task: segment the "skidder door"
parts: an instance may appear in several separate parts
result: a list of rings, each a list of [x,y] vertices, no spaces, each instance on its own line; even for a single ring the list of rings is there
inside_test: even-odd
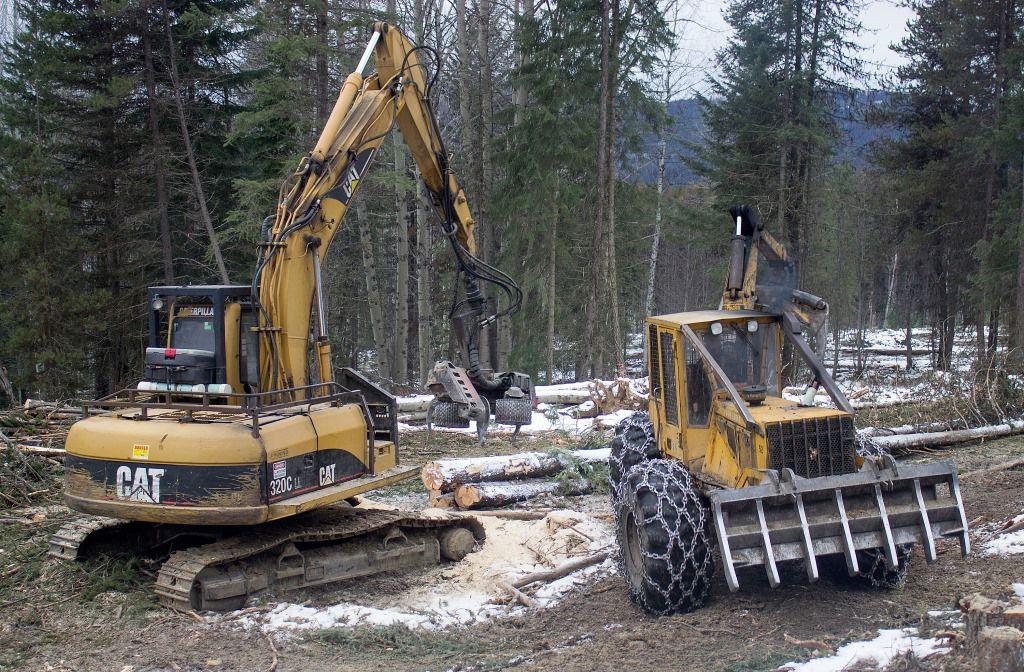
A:
[[[650,324],[648,338],[652,409],[651,415],[660,441],[666,452],[682,457],[682,434],[680,386],[682,376],[678,366],[681,342],[680,333]]]

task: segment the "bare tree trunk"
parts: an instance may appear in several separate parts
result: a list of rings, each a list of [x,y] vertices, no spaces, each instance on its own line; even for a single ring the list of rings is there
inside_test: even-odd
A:
[[[546,360],[546,384],[553,384],[554,370],[555,328],[556,305],[557,297],[556,289],[557,271],[557,250],[560,190],[556,177],[556,183],[553,192],[553,205],[551,209],[553,216],[551,223],[548,266],[547,327]]]
[[[417,251],[418,271],[417,275],[419,377],[420,383],[425,384],[433,364],[432,337],[432,308],[430,299],[431,289],[431,233],[427,213],[423,202],[422,183],[417,181],[416,215],[417,219]]]
[[[1021,156],[1021,196],[1019,216],[1018,241],[1018,269],[1015,308],[1015,329],[1013,335],[1013,346],[1017,351],[1018,356],[1024,355],[1024,306],[1024,154]]]
[[[328,91],[329,82],[327,56],[328,48],[328,11],[327,0],[317,0],[316,9],[316,35],[317,39],[316,64],[317,98],[317,118],[321,125],[326,122],[329,112],[330,97]]]
[[[406,150],[396,129],[393,135],[395,162],[394,172],[395,186],[395,204],[396,210],[395,221],[397,245],[396,292],[396,315],[393,359],[392,357],[393,381],[402,384],[407,383],[409,294],[409,229],[406,184]]]
[[[478,5],[479,18],[477,35],[480,64],[480,109],[481,113],[478,138],[480,157],[479,161],[480,173],[479,191],[476,196],[478,205],[478,230],[484,229],[484,260],[489,263],[496,262],[499,252],[499,238],[495,222],[489,217],[493,174],[491,139],[493,131],[493,101],[492,60],[490,50],[491,30],[491,0],[479,0]],[[489,359],[481,355],[483,361],[489,361],[492,369],[499,371],[505,370],[505,359],[501,344],[504,319],[489,327],[488,349]]]
[[[163,0],[163,18],[168,43],[169,69],[182,137],[191,175],[200,216],[209,238],[221,281],[225,285],[230,284],[229,278],[217,237],[207,206],[205,195],[202,185],[187,124],[185,112],[180,90],[180,82],[177,69],[177,54],[171,28],[168,9],[166,0]]]
[[[897,279],[898,259],[899,259],[898,250],[893,252],[893,259],[890,272],[883,315],[882,326],[884,327],[888,324],[893,298],[895,291]]]
[[[147,94],[148,120],[152,145],[154,174],[159,222],[159,232],[164,282],[168,285],[174,285],[173,253],[170,232],[168,201],[163,159],[163,148],[159,128],[157,108],[155,76],[148,22],[141,28],[144,57],[145,81]]]
[[[596,200],[593,251],[594,263],[591,267],[591,286],[586,312],[582,345],[584,349],[577,371],[577,379],[582,374],[591,376],[600,375],[603,362],[601,345],[595,338],[595,329],[600,320],[598,316],[600,304],[606,293],[607,263],[606,231],[608,196],[608,181],[606,160],[608,139],[608,113],[610,108],[611,84],[611,0],[602,0],[601,9],[601,78],[598,116]]]
[[[355,208],[360,244],[370,317],[372,334],[378,361],[378,368],[380,377],[386,379],[392,379],[391,370],[389,366],[387,345],[380,299],[379,285],[377,281],[377,271],[371,231],[368,223],[365,205],[361,200],[357,199]]]

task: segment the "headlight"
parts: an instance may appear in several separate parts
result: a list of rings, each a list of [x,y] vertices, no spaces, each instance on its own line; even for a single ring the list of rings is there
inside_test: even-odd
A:
[[[723,325],[719,322],[713,322],[710,326],[710,330],[713,335],[717,336],[721,334],[723,330]]]
[[[747,325],[746,324],[748,333],[753,333],[757,332],[758,328],[758,322],[755,320],[748,320]]]

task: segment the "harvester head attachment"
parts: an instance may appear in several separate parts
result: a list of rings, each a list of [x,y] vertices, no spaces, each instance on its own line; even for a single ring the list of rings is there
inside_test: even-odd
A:
[[[719,545],[728,585],[733,592],[739,588],[737,568],[764,566],[772,588],[780,584],[778,563],[802,559],[810,581],[818,580],[818,557],[842,554],[851,577],[861,572],[857,552],[875,549],[883,553],[890,568],[898,566],[897,547],[920,543],[928,563],[936,561],[935,538],[958,537],[965,557],[970,551],[968,528],[954,462],[943,461],[920,465],[897,465],[891,457],[867,458],[860,470],[854,473],[805,479],[794,475],[791,470],[770,471],[762,484],[743,488],[717,490],[709,493]]]

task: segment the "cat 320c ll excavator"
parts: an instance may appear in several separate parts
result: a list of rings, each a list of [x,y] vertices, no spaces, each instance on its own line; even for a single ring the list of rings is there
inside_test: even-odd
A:
[[[275,214],[265,219],[252,286],[150,287],[149,340],[145,355],[145,378],[138,386],[84,405],[109,411],[75,423],[67,439],[65,498],[70,508],[88,515],[69,523],[51,539],[50,554],[72,560],[109,546],[163,559],[154,588],[162,603],[176,609],[233,609],[261,590],[283,591],[463,557],[484,537],[474,518],[437,517],[345,506],[355,495],[392,484],[416,473],[399,466],[395,399],[352,369],[333,371],[320,264],[381,144],[396,123],[410,149],[454,254],[464,293],[450,313],[469,362],[465,370],[448,361],[436,365],[430,387],[437,396],[431,408],[436,423],[485,426],[492,404],[498,423],[528,424],[534,400],[529,376],[516,373],[493,374],[481,368],[478,347],[479,330],[503,313],[487,316],[481,283],[492,283],[506,294],[505,314],[517,308],[521,295],[513,279],[475,258],[474,225],[466,198],[452,172],[430,100],[431,79],[420,56],[432,50],[415,45],[395,27],[378,22],[355,71],[347,77],[319,140],[285,185]],[[378,72],[364,78],[362,73],[374,54]]]

